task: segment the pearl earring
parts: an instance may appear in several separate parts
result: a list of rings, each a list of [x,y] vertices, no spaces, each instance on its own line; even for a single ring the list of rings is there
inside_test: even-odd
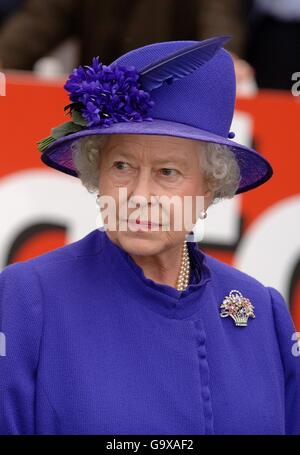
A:
[[[204,210],[200,212],[200,214],[199,218],[201,219],[205,219],[207,217],[207,213],[206,210]]]
[[[99,200],[100,198],[100,194],[98,192],[96,199],[96,204],[99,206],[100,205]]]

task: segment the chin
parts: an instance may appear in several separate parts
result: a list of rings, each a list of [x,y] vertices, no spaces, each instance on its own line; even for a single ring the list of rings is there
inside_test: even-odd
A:
[[[116,236],[116,240],[119,246],[125,250],[129,254],[133,255],[148,256],[158,254],[165,249],[168,244],[168,240],[164,233],[154,232],[125,232],[118,232]]]

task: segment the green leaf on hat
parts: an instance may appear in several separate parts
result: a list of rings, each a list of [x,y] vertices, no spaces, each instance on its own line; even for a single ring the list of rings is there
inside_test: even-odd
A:
[[[51,145],[51,143],[55,142],[55,138],[53,136],[49,136],[37,142],[39,151],[43,153],[46,149],[47,148]]]
[[[84,128],[80,125],[71,121],[69,121],[51,129],[51,135],[37,142],[38,144],[38,149],[42,152],[43,152],[54,142],[58,139],[72,133],[78,132]]]
[[[84,127],[87,126],[87,121],[85,120],[80,112],[76,110],[72,110],[71,114],[73,122],[76,124]]]
[[[81,130],[82,128],[81,126],[71,121],[69,121],[51,129],[52,137],[54,137],[54,139],[58,139],[69,134],[74,133]]]

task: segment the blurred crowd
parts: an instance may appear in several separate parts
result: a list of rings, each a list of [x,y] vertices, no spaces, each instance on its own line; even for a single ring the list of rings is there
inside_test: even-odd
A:
[[[106,0],[0,0],[0,68],[23,70],[34,70],[38,61],[48,55],[66,41],[71,40],[77,52],[66,51],[65,56],[71,52],[72,59],[61,57],[62,68],[67,72],[71,69],[62,65],[67,62],[73,67],[79,64],[90,64],[93,56],[99,55],[102,62],[107,65],[120,55],[132,49],[157,41],[180,40],[198,40],[217,35],[231,35],[232,38],[225,47],[233,54],[238,81],[253,78],[258,87],[290,90],[292,73],[300,71],[300,0]]]

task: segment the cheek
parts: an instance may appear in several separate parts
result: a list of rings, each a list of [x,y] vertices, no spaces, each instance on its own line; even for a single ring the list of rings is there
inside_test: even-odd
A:
[[[202,172],[198,172],[192,176],[191,177],[188,181],[187,183],[186,194],[190,194],[194,196],[204,194],[205,190],[205,184]]]
[[[205,192],[205,186],[202,175],[198,172],[194,175],[191,175],[186,177],[178,189],[177,193],[180,197],[184,198],[184,196],[188,196],[192,198],[196,198],[196,196],[203,196]]]
[[[127,191],[128,194],[134,187],[134,175],[124,175],[120,176],[113,173],[115,172],[106,171],[108,172],[103,172],[103,176],[100,175],[99,180],[99,185],[102,190],[102,193],[113,195],[114,197],[118,197],[119,191]]]
[[[181,223],[183,230],[190,231],[199,218],[201,212],[204,208],[205,199],[204,197],[205,189],[200,175],[196,178],[186,179],[184,183],[176,194],[178,196],[181,198],[181,204],[175,206],[171,205],[170,216],[172,230],[176,230],[176,222],[178,227]]]
[[[118,187],[117,186],[109,174],[106,170],[102,170],[104,171],[100,172],[99,179],[99,189],[101,190],[101,194],[109,195],[114,196],[116,195],[118,191]]]
[[[101,203],[99,209],[104,223],[112,226],[117,218],[118,208],[118,189],[113,185],[108,177],[107,173],[104,171],[100,171],[99,176],[99,181],[98,188],[102,198]]]

